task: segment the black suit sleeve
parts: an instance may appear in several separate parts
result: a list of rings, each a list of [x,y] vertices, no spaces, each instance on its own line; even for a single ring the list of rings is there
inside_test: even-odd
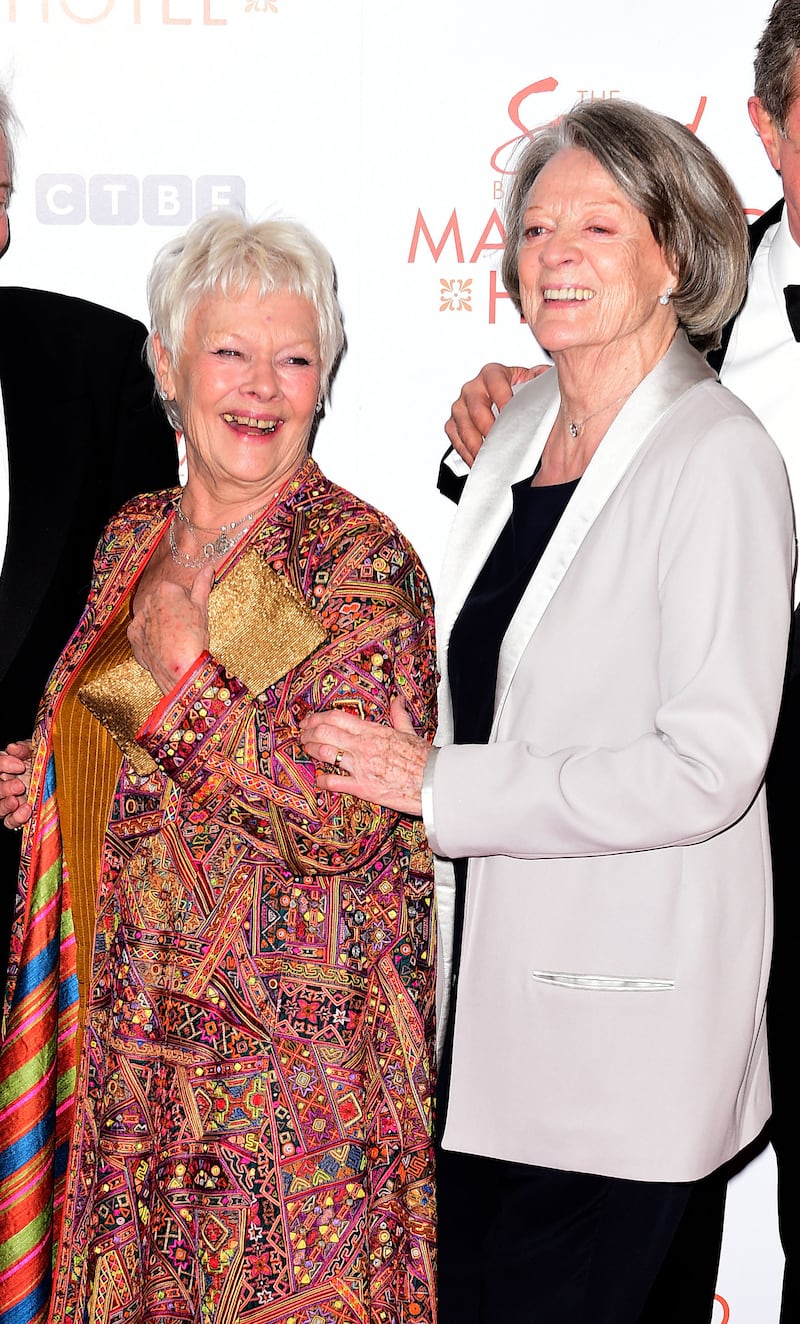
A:
[[[140,323],[131,321],[128,345],[108,363],[105,394],[109,404],[111,428],[107,443],[112,453],[105,518],[109,517],[133,495],[174,485],[177,479],[177,458],[175,436],[155,395],[153,378],[143,356],[146,331]]]
[[[175,436],[156,398],[152,377],[142,355],[146,332],[141,323],[107,308],[42,291],[8,290],[2,292],[16,333],[0,341],[10,485],[9,533],[0,588],[0,746],[30,734],[43,687],[86,602],[96,544],[108,519],[134,494],[171,487],[178,479]],[[43,381],[59,409],[48,411],[35,404]]]
[[[172,487],[178,478],[175,436],[155,396],[153,380],[142,354],[146,333],[143,324],[100,306],[46,292],[12,289],[3,291],[3,323],[0,327],[0,354],[9,458],[10,502],[9,538],[0,583],[0,746],[31,735],[38,703],[50,671],[78,619],[86,600],[95,548],[108,518],[136,493]],[[19,835],[0,826],[0,991],[4,983],[8,941],[19,861]],[[36,398],[46,382],[49,402]]]
[[[449,462],[456,453],[451,445],[442,458],[439,467],[437,482],[437,487],[440,493],[455,503],[459,503],[468,474],[457,474],[450,466]]]

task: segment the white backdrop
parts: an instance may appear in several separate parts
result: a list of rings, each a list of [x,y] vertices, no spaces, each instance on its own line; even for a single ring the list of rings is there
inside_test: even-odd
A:
[[[30,285],[81,295],[146,319],[145,278],[156,248],[210,206],[240,201],[254,218],[278,211],[301,218],[329,245],[337,264],[350,346],[314,451],[327,473],[387,510],[416,544],[435,584],[451,510],[434,489],[438,459],[446,443],[441,429],[462,381],[488,359],[530,363],[539,356],[499,285],[500,209],[511,146],[521,133],[553,118],[580,98],[625,95],[691,124],[731,169],[748,210],[756,214],[776,200],[780,188],[746,117],[754,47],[769,12],[770,0],[680,0],[632,11],[628,0],[532,4],[527,0],[244,0],[0,0],[0,77],[10,88],[24,125],[12,219],[13,241],[0,270],[1,283]],[[732,1185],[714,1324],[775,1324],[783,1262],[776,1234],[774,1162],[767,1152]],[[58,406],[45,381],[30,409],[58,428]]]

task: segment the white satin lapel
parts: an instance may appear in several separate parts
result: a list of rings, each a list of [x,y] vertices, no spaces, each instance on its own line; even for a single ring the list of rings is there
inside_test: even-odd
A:
[[[461,498],[448,541],[437,594],[437,635],[440,672],[444,680],[441,687],[438,743],[447,743],[452,737],[447,670],[447,652],[451,630],[466,598],[512,510],[511,485],[533,474],[557,412],[559,396],[555,372],[548,372],[520,390],[504,409],[477,457]]]
[[[437,634],[440,672],[439,699],[439,721],[435,743],[443,746],[453,740],[453,717],[448,675],[447,655],[451,629],[478,574],[507,521],[512,508],[511,485],[533,473],[554,420],[560,401],[555,371],[546,373],[518,392],[502,412],[475,461],[451,528],[437,594]],[[455,882],[452,863],[438,858],[434,861],[439,935],[437,977],[437,1051],[441,1056],[448,1017],[455,913]]]
[[[522,655],[547,608],[595,521],[636,455],[651,440],[658,425],[685,391],[714,374],[679,331],[669,350],[631,396],[612,424],[589,464],[540,560],[503,640],[499,657],[495,709],[495,728]]]

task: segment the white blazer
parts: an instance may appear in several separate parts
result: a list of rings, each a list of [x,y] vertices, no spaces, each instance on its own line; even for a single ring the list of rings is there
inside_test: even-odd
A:
[[[488,746],[454,746],[446,661],[453,622],[511,511],[511,484],[532,474],[559,407],[555,371],[526,386],[506,407],[477,458],[456,515],[440,584],[440,749],[428,765],[423,800],[428,835],[438,857],[470,857],[445,1147],[544,1166],[646,1180],[693,1181],[717,1167],[757,1135],[771,1111],[763,1014],[771,945],[771,881],[763,779],[779,708],[790,616],[795,537],[787,480],[780,454],[752,413],[729,393],[682,335],[625,404],[587,468],[529,584],[501,646],[493,729]],[[438,882],[445,1021],[453,920],[453,868],[442,858]]]

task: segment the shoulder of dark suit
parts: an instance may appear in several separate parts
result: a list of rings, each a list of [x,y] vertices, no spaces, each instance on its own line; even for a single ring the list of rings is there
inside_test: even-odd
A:
[[[780,220],[785,205],[782,197],[778,202],[754,221],[749,227],[750,257],[752,258],[768,230]],[[708,352],[707,359],[709,364],[715,371],[719,372],[723,364],[730,340],[734,323],[742,310],[743,303],[734,316],[722,329],[720,346]]]
[[[101,334],[122,333],[130,336],[135,331],[143,336],[146,332],[141,322],[123,313],[78,297],[26,287],[0,287],[0,314],[5,320],[14,317],[34,321],[83,326],[96,330]]]
[[[749,235],[751,255],[755,252],[769,228],[779,222],[784,208],[784,200],[782,197],[778,202],[749,225]]]

